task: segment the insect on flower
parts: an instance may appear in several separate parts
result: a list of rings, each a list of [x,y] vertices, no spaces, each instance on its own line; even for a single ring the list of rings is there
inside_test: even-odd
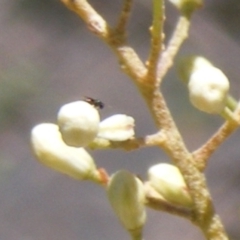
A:
[[[85,96],[83,99],[84,101],[92,105],[97,109],[103,109],[104,107],[104,103],[101,101],[100,100]]]

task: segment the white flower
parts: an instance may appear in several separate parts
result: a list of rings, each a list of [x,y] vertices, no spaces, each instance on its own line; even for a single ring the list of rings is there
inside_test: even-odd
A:
[[[95,180],[99,177],[96,168],[95,164],[91,156],[82,148],[78,148],[67,146],[63,141],[57,125],[49,123],[44,123],[36,126],[32,129],[31,136],[31,142],[33,150],[38,160],[43,164],[57,171],[68,175],[76,179],[88,179]]]
[[[62,135],[63,140],[67,145],[77,147],[82,147],[86,146],[94,140],[98,133],[100,119],[99,114],[96,108],[90,104],[84,101],[77,101],[65,105],[60,108],[58,115],[58,121],[59,129]]]
[[[116,114],[100,122],[99,128],[99,132],[97,137],[106,139],[112,141],[125,141],[134,137],[134,120],[132,117],[122,114]]]
[[[129,172],[123,170],[119,171],[112,176],[108,185],[107,192],[109,200],[116,214],[126,229],[130,231],[141,230],[146,220],[146,214],[144,204],[145,199],[144,188],[142,183],[139,179]]]
[[[164,163],[160,163],[151,167],[148,171],[149,182],[154,189],[165,199],[171,203],[185,207],[191,207],[193,203],[192,199],[187,189],[187,187],[182,175],[178,169],[178,168],[172,165]]]
[[[206,65],[207,66],[199,67],[194,71],[193,71],[191,75],[188,83],[189,95],[191,103],[197,108],[202,111],[212,114],[218,114],[222,112],[225,108],[229,90],[229,82],[227,78],[220,69],[215,67]]]

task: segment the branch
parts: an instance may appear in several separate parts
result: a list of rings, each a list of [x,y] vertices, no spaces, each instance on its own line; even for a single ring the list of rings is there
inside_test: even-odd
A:
[[[97,12],[86,0],[61,0],[66,6],[68,8],[73,11],[82,18],[88,27],[90,31],[97,35],[98,36],[103,39],[106,39],[109,35],[110,28],[107,23]]]
[[[204,171],[205,168],[207,164],[207,162],[210,157],[225,140],[235,131],[239,128],[240,124],[240,102],[239,102],[235,111],[233,114],[233,116],[232,120],[226,121],[212,137],[201,147],[195,151],[193,153],[193,157],[196,164],[196,165],[200,171]],[[235,106],[237,104],[234,104],[234,108]]]
[[[201,147],[195,151],[193,153],[193,157],[196,164],[196,165],[200,171],[204,171],[205,167],[206,169],[207,161],[208,161],[210,157],[225,140],[238,128],[238,125],[234,124],[233,124],[230,122],[225,122],[227,123],[223,124],[217,132]]]
[[[162,53],[160,61],[158,67],[158,76],[157,74],[158,80],[158,84],[160,84],[163,78],[172,65],[175,57],[184,41],[188,36],[188,34],[190,26],[190,20],[185,16],[180,16],[172,37],[171,37],[170,41],[167,46],[166,50]]]
[[[123,7],[118,20],[118,24],[117,22],[115,29],[114,27],[115,34],[116,33],[120,36],[118,37],[122,36],[123,41],[125,41],[126,35],[126,27],[129,20],[133,5],[133,0],[124,0]]]
[[[119,60],[122,70],[133,79],[136,85],[142,82],[147,70],[145,66],[136,53],[133,49],[125,44],[125,40],[116,31],[112,30],[102,16],[85,0],[61,0],[67,7],[73,11],[82,18],[88,27],[90,31],[94,33],[109,45],[117,56]],[[129,12],[131,5],[126,6],[123,8]],[[121,16],[121,23],[123,21]],[[126,15],[122,13],[122,16]]]
[[[158,211],[162,211],[179,216],[186,218],[189,220],[193,219],[192,218],[193,213],[192,210],[184,207],[174,205],[168,202],[159,195],[151,186],[148,182],[145,182],[144,184],[146,200],[146,206],[148,206],[148,207]]]
[[[163,40],[164,36],[163,31],[163,23],[165,18],[164,11],[164,4],[162,0],[153,0],[153,20],[152,25],[150,28],[151,38],[151,42],[150,51],[147,63],[148,69],[147,77],[146,80],[153,84],[156,80],[157,72],[157,67],[158,63],[159,55],[163,48]]]
[[[165,140],[161,146],[169,156],[181,172],[187,185],[192,198],[193,198],[194,205],[193,210],[192,208],[193,213],[191,221],[201,229],[205,235],[206,239],[217,240],[228,240],[227,236],[219,218],[215,212],[211,197],[207,187],[205,176],[203,175],[195,165],[193,157],[191,153],[187,150],[183,140],[171,115],[162,95],[159,91],[155,90],[153,94],[145,97],[150,109],[157,124],[164,133],[165,135]]]
[[[136,138],[125,141],[120,142],[110,141],[106,139],[100,138],[96,138],[88,147],[94,150],[95,149],[123,149],[127,151],[135,150],[140,148],[143,147],[162,146],[166,140],[165,136],[163,132],[158,132],[158,133],[151,135],[149,135],[143,138]]]

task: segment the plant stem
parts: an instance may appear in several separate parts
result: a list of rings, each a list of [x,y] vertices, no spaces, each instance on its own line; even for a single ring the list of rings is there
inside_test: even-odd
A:
[[[124,0],[122,11],[121,10],[120,15],[118,21],[114,30],[119,36],[122,36],[122,41],[125,41],[126,35],[126,30],[127,24],[129,20],[133,5],[133,0]]]
[[[235,131],[239,128],[240,122],[240,105],[239,103],[236,108],[235,99],[234,101],[234,106],[236,109],[234,113],[233,114],[233,120],[227,121],[223,124],[213,136],[202,146],[198,149],[192,153],[196,165],[200,171],[204,171],[205,168],[207,164],[207,161],[210,157],[225,140]]]
[[[130,237],[131,235],[131,240],[143,240],[142,232],[142,228],[138,229],[132,231],[129,231]]]
[[[165,132],[166,141],[161,146],[166,152],[170,157],[182,173],[194,202],[193,215],[192,222],[201,228],[207,240],[228,239],[223,227],[218,217],[215,213],[213,205],[210,194],[207,187],[205,178],[204,176],[195,165],[193,157],[187,150],[179,132],[173,120],[168,108],[162,95],[159,91],[155,90],[154,92],[150,92],[144,97],[158,126]]]
[[[162,53],[158,66],[158,76],[157,74],[158,80],[158,84],[160,84],[163,78],[166,74],[170,67],[172,66],[174,58],[179,50],[181,45],[188,36],[188,34],[190,26],[190,22],[188,17],[184,16],[180,16],[172,36],[167,46],[166,50]]]
[[[163,40],[164,36],[163,31],[163,24],[165,16],[164,13],[164,5],[163,0],[153,0],[153,20],[152,25],[150,28],[151,38],[151,42],[150,51],[147,63],[148,69],[147,78],[146,78],[148,82],[154,84],[155,79],[156,81],[157,69],[158,61],[161,50],[162,52],[163,46]]]
[[[236,108],[238,103],[237,102],[231,95],[228,95],[227,100],[227,107],[232,111],[234,111]]]
[[[154,73],[156,64],[156,59],[161,49],[162,39],[162,35],[158,36],[156,30],[153,31],[152,39],[154,40],[150,54],[149,62],[151,62],[150,69],[147,69],[133,49],[126,45],[125,40],[109,27],[105,20],[96,12],[86,0],[61,0],[66,6],[77,13],[86,23],[90,30],[106,42],[113,50],[119,59],[122,70],[129,75],[143,96],[149,108],[158,130],[161,130],[162,141],[159,142],[159,146],[169,155],[172,160],[182,173],[194,202],[192,222],[201,228],[206,239],[211,240],[224,240],[228,239],[219,218],[215,213],[210,194],[208,190],[204,176],[195,164],[193,156],[187,149],[174,121],[162,95],[158,87],[168,70],[173,65],[173,60],[181,45],[187,36],[190,23],[188,18],[184,16],[180,17],[173,35],[166,49],[162,54],[158,68],[158,72],[156,78]],[[154,0],[155,7],[161,4],[160,8],[156,7],[155,11],[155,15],[153,22],[153,29],[157,29],[161,32],[161,22],[156,16],[162,16],[163,2]],[[138,235],[132,240],[141,240],[142,236]]]
[[[196,165],[200,171],[204,171],[205,167],[206,169],[207,162],[210,157],[215,151],[238,127],[238,125],[236,125],[231,122],[225,122],[213,136],[201,147],[195,151],[193,153],[193,157]]]
[[[61,0],[68,8],[76,13],[79,17],[83,19],[86,24],[91,32],[92,32],[98,36],[103,39],[106,39],[109,35],[110,28],[107,23],[97,12],[86,0],[73,0],[75,1],[69,0]]]

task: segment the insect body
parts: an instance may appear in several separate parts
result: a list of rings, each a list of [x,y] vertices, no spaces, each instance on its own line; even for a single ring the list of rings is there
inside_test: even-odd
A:
[[[104,107],[104,103],[100,101],[100,100],[85,96],[83,100],[92,105],[97,109],[103,109]]]

